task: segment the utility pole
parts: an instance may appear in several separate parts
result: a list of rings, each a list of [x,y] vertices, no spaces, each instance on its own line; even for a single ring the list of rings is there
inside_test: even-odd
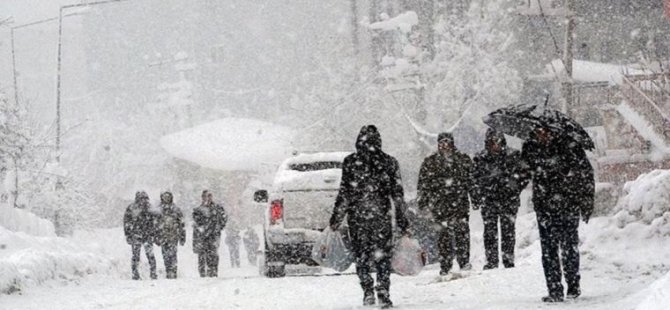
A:
[[[11,35],[11,53],[12,61],[13,83],[15,103],[17,106],[19,105],[18,96],[17,75],[16,68],[15,45],[14,30],[14,29],[16,29],[12,27],[10,31]]]
[[[56,78],[57,78],[56,85],[56,130],[57,134],[56,139],[56,149],[57,155],[56,160],[60,163],[60,151],[61,129],[61,77],[62,45],[62,27],[63,13],[64,9],[87,7],[104,4],[127,1],[129,0],[104,0],[106,1],[88,2],[78,4],[66,5],[60,7],[58,21],[59,21],[58,44],[57,71]]]
[[[566,31],[563,60],[565,68],[567,80],[563,82],[562,89],[563,87],[563,94],[565,101],[564,113],[565,111],[571,118],[574,111],[573,84],[573,45],[575,26],[574,12],[575,0],[565,0],[566,18],[567,18]]]
[[[357,0],[350,0],[351,16],[352,38],[352,42],[354,50],[354,56],[358,58],[360,51],[358,32],[358,11]]]

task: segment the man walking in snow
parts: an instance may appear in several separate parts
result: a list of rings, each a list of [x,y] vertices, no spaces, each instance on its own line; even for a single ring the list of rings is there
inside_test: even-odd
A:
[[[248,260],[251,265],[256,265],[257,261],[257,253],[260,243],[258,235],[252,226],[248,226],[243,236],[243,241],[247,255]]]
[[[239,231],[235,226],[230,224],[226,230],[226,236],[225,241],[228,247],[230,256],[231,263],[231,267],[236,268],[240,268],[240,259],[239,246],[240,240]]]
[[[158,215],[152,212],[151,207],[147,193],[143,191],[138,191],[135,196],[135,201],[127,207],[124,216],[124,233],[128,244],[131,245],[132,253],[131,263],[132,277],[133,280],[139,280],[140,278],[138,267],[140,260],[141,248],[144,247],[147,258],[150,265],[150,275],[151,279],[157,279],[156,268],[156,261],[153,252],[153,245],[156,235],[156,219]]]
[[[185,243],[186,235],[183,218],[183,213],[173,202],[173,196],[171,192],[163,192],[160,197],[161,201],[160,208],[161,213],[158,220],[158,229],[159,243],[162,247],[162,251],[166,273],[166,279],[177,279],[177,248],[178,244],[183,246]]]
[[[193,228],[193,250],[198,256],[198,269],[201,277],[218,277],[218,266],[219,260],[218,249],[220,244],[221,232],[225,227],[227,220],[226,212],[222,206],[213,202],[213,195],[208,190],[202,192],[202,204],[193,210],[193,217],[194,221]]]
[[[472,268],[470,262],[469,196],[474,189],[472,179],[472,162],[469,156],[456,149],[452,133],[439,133],[438,138],[438,151],[425,159],[421,165],[418,182],[418,205],[421,210],[426,209],[430,210],[434,220],[439,227],[438,245],[440,256],[440,275],[447,275],[452,267],[454,256],[462,270],[468,270]]]
[[[477,154],[474,159],[474,168],[473,177],[475,185],[474,203],[481,208],[481,213],[484,224],[484,242],[486,261],[484,269],[498,268],[499,263],[498,246],[498,222],[500,222],[500,233],[502,256],[502,262],[505,268],[514,267],[515,229],[515,222],[520,203],[520,193],[528,183],[528,178],[523,177],[520,161],[521,155],[518,150],[509,149],[506,144],[505,135],[490,128],[486,131],[485,150]]]
[[[562,275],[566,276],[567,298],[576,298],[581,294],[579,265],[578,230],[580,216],[587,223],[593,211],[595,191],[595,185],[593,169],[582,147],[567,137],[560,136],[543,127],[535,131],[530,139],[524,143],[522,153],[523,162],[533,181],[533,195],[532,199],[537,218],[542,250],[542,262],[549,295],[543,298],[543,302],[562,302],[564,297]]]
[[[374,293],[376,288],[377,297],[382,308],[389,308],[393,305],[390,299],[390,282],[392,242],[392,224],[391,207],[395,206],[396,224],[403,234],[407,234],[409,226],[405,216],[404,195],[398,163],[396,159],[382,151],[382,139],[375,125],[367,125],[361,129],[356,142],[356,152],[346,157],[343,163],[341,184],[330,221],[331,228],[336,231],[346,216],[348,221],[353,250],[355,256],[356,269],[364,294],[363,305],[374,305],[376,302]],[[374,286],[374,281],[370,274],[370,266],[375,266],[377,273],[377,287]]]

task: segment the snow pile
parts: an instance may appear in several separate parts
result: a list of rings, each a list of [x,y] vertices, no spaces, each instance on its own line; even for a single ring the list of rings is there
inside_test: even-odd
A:
[[[417,13],[413,11],[407,11],[407,12],[400,14],[395,17],[384,20],[379,22],[371,23],[368,27],[375,30],[387,31],[398,30],[404,33],[408,33],[412,30],[412,26],[417,25],[419,21]]]
[[[232,118],[225,118],[165,136],[160,141],[161,146],[169,153],[178,158],[186,160],[207,168],[229,171],[257,171],[261,165],[275,165],[290,155],[292,151],[291,140],[294,135],[294,131],[289,128],[254,119]]]
[[[34,237],[21,232],[12,232],[0,226],[0,293],[9,294],[20,291],[27,286],[35,286],[50,280],[73,281],[85,275],[97,273],[110,273],[118,264],[114,261],[71,240],[57,237]]]
[[[22,232],[30,235],[39,236],[55,236],[55,232],[54,225],[49,221],[38,217],[32,213],[24,210],[18,209],[6,204],[0,204],[0,226],[10,231],[17,232]]]
[[[670,272],[653,284],[652,284],[650,288],[650,292],[646,298],[636,307],[636,310],[665,310],[670,304]]]
[[[670,170],[656,170],[640,176],[636,181],[626,183],[624,187],[624,195],[617,205],[617,213],[615,217],[618,227],[623,229],[631,225],[639,224],[649,226],[645,228],[649,236],[670,236]]]

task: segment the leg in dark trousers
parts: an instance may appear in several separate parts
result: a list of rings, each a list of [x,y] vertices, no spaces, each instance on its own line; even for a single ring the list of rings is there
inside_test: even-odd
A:
[[[198,269],[200,277],[206,277],[207,273],[206,274],[207,260],[208,255],[203,249],[198,255]]]
[[[579,270],[580,264],[580,259],[578,247],[579,241],[578,231],[579,221],[579,216],[568,216],[561,218],[562,226],[560,242],[560,246],[565,277],[568,288],[567,293],[573,297],[575,297],[581,294],[580,285],[580,278],[581,278]]]
[[[467,216],[457,219],[454,224],[455,230],[454,228],[455,236],[454,234],[455,241],[454,239],[456,254],[456,258],[461,269],[462,270],[467,270],[471,269],[470,260],[470,240],[469,217]]]
[[[515,254],[514,256],[515,246],[515,230],[516,212],[510,212],[505,212],[500,215],[501,246],[502,254],[502,258],[503,264],[505,268],[510,268],[514,267],[514,262]]]
[[[157,271],[157,266],[155,257],[153,253],[153,244],[150,242],[146,242],[148,243],[144,243],[145,254],[146,254],[150,267],[150,275],[151,279],[157,279],[157,274],[156,269]]]
[[[367,251],[364,252],[360,253],[359,252],[356,258],[356,272],[359,278],[360,285],[365,293],[369,293],[374,291],[374,279],[370,275],[370,267],[372,263],[373,257],[374,254]]]
[[[131,246],[132,256],[131,261],[132,279],[135,280],[139,280],[140,278],[138,267],[140,259],[141,250],[142,244],[140,243],[132,243]]]
[[[541,213],[536,213],[538,222],[539,233],[541,241],[542,263],[548,291],[550,297],[563,298],[563,287],[561,283],[562,274],[559,253],[559,248],[561,233],[560,221],[557,221],[557,216]]]
[[[213,243],[209,245],[207,253],[207,276],[210,277],[218,277],[218,266],[219,262],[218,247],[216,244]]]
[[[483,269],[488,269],[497,268],[499,264],[498,243],[498,217],[497,210],[492,210],[495,208],[488,206],[484,206],[481,211],[484,227],[484,233],[483,238],[485,251],[486,263]]]
[[[438,233],[439,237],[438,242],[438,247],[440,258],[439,260],[440,264],[440,274],[445,275],[451,270],[453,262],[454,257],[453,240],[454,233],[454,229],[452,224],[448,222],[448,223],[440,225],[440,230]]]
[[[166,278],[171,279],[177,279],[177,244],[168,243],[162,246],[162,251],[164,262],[166,273]]]

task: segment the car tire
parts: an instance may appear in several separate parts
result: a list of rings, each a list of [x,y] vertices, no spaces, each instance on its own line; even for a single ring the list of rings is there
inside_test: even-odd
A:
[[[263,254],[262,260],[260,265],[259,265],[262,275],[269,278],[276,278],[285,277],[285,263],[278,259],[269,249],[266,241],[265,243],[265,250]]]

